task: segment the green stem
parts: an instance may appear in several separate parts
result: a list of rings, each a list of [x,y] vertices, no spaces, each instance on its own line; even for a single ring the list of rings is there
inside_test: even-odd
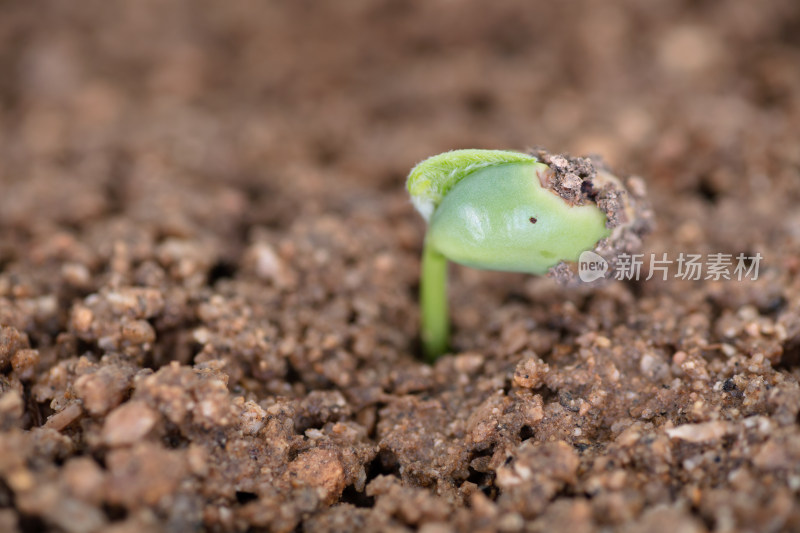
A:
[[[448,350],[449,338],[449,322],[447,292],[447,259],[433,248],[426,240],[422,260],[422,271],[420,283],[421,325],[421,338],[426,359],[431,363]]]

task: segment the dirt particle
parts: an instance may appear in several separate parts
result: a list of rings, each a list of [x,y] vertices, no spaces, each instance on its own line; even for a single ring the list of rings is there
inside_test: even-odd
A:
[[[104,424],[102,434],[104,442],[110,446],[119,446],[138,442],[152,430],[158,419],[157,413],[140,401],[130,401],[117,408],[109,414]]]
[[[545,378],[549,371],[549,366],[543,361],[535,355],[530,355],[518,362],[513,378],[515,386],[530,389],[535,389],[542,386]]]
[[[295,486],[306,486],[314,488],[322,500],[329,505],[339,497],[345,486],[344,469],[335,452],[317,448],[304,453],[299,456],[290,464],[284,477]]]

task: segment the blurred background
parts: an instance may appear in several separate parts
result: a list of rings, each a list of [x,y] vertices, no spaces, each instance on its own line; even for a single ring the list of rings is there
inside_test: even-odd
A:
[[[793,214],[800,197],[800,4],[794,0],[657,1],[645,0],[534,2],[355,0],[333,3],[309,1],[25,1],[5,0],[0,11],[0,266],[28,256],[20,251],[57,230],[67,233],[67,241],[47,244],[36,260],[52,256],[78,233],[101,257],[92,263],[99,268],[123,234],[137,259],[135,242],[158,242],[166,237],[199,238],[221,256],[220,272],[234,271],[245,245],[257,238],[281,236],[298,221],[326,214],[346,220],[355,212],[397,217],[395,242],[415,250],[425,229],[412,211],[404,190],[405,175],[416,162],[441,151],[463,147],[525,149],[540,145],[555,153],[600,154],[618,171],[646,176],[662,230],[651,239],[652,249],[673,251],[675,234],[684,249],[738,252],[763,247],[765,236],[788,228],[800,241],[800,215]],[[724,221],[724,227],[710,229],[707,220]],[[775,215],[787,212],[789,226]]]
[[[5,190],[2,216],[5,223],[34,206],[25,199],[35,196],[49,216],[73,219],[95,214],[109,198],[95,198],[94,186],[145,175],[212,186],[245,184],[266,196],[303,176],[324,174],[325,188],[344,181],[387,190],[401,189],[406,171],[418,160],[446,149],[472,147],[524,149],[537,144],[557,152],[600,153],[614,165],[681,188],[699,187],[706,196],[719,194],[750,169],[740,168],[747,152],[777,141],[776,153],[797,165],[798,100],[800,89],[800,7],[795,0],[657,1],[645,0],[538,2],[507,0],[492,3],[450,0],[413,1],[389,0],[227,2],[199,1],[74,2],[5,0],[0,7],[0,173]],[[32,191],[39,179],[61,176],[61,190]],[[766,174],[774,170],[764,159],[749,160]]]

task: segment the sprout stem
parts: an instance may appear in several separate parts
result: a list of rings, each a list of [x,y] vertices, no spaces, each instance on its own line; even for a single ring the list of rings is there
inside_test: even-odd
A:
[[[422,260],[420,287],[421,321],[421,338],[426,359],[432,363],[448,350],[449,338],[449,320],[447,290],[447,259],[430,245],[426,238]]]

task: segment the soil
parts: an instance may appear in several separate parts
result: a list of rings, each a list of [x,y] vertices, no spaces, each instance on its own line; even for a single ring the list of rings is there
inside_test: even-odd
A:
[[[0,531],[425,531],[800,531],[800,102],[800,3],[794,0],[696,2],[472,0],[285,2],[9,0],[0,8]],[[428,156],[456,147],[529,149],[545,145],[553,154],[602,155],[612,169],[643,177],[654,212],[655,231],[643,241],[644,273],[664,255],[675,262],[681,254],[761,254],[758,279],[676,279],[677,264],[647,281],[620,281],[596,287],[562,287],[551,279],[452,267],[451,294],[455,351],[430,367],[419,360],[416,290],[424,226],[403,189],[407,170]]]

